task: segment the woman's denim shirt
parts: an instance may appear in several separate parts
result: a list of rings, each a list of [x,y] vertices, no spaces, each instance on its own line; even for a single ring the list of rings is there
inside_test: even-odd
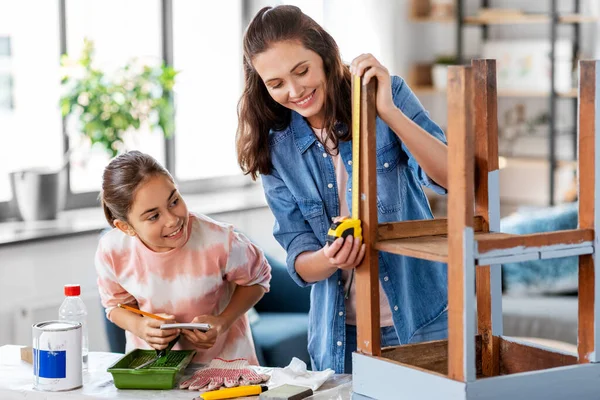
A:
[[[267,201],[275,217],[274,236],[287,252],[287,268],[292,278],[301,286],[309,285],[295,271],[295,259],[303,252],[320,250],[325,244],[327,231],[334,217],[340,214],[338,192],[333,161],[316,137],[314,132],[301,115],[292,112],[291,122],[285,130],[271,132],[269,139],[270,152],[273,169],[270,174],[261,176]],[[379,252],[379,278],[391,307],[394,325],[401,343],[408,343],[416,332],[443,312],[447,305],[447,273],[445,264]],[[432,212],[422,186],[427,186],[441,195],[447,192],[428,177],[395,133],[378,117],[376,123],[377,202],[379,223],[432,218]],[[308,347],[314,370],[330,368],[341,374],[344,369],[345,339],[345,311],[343,286],[339,270],[329,278],[312,284],[308,332]],[[446,143],[445,134],[431,119],[414,94],[399,76],[392,78],[392,94],[395,105],[408,117],[432,135]],[[340,142],[339,150],[349,176],[346,193],[347,204],[351,207],[352,161],[352,142]]]

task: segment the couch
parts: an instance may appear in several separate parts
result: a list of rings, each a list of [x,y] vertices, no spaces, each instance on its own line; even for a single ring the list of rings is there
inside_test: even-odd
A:
[[[288,274],[285,264],[266,255],[272,269],[271,289],[255,306],[258,316],[257,321],[251,323],[254,341],[260,364],[273,367],[286,367],[294,356],[301,359],[310,367],[311,363],[307,348],[308,344],[308,313],[310,302],[310,288],[302,288],[297,285]]]
[[[577,297],[578,275],[578,256],[545,260],[536,260],[517,263],[507,263],[502,265],[503,297],[503,333],[508,336],[530,337],[553,340],[577,345],[578,301]],[[521,234],[571,229],[577,228],[578,219],[578,204],[574,202],[546,208],[522,208],[515,213],[502,219],[501,224],[501,232]]]

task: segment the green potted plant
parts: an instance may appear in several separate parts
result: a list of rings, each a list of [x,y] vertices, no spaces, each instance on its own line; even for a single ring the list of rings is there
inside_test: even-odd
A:
[[[60,100],[61,111],[64,118],[76,117],[78,128],[89,140],[92,146],[100,145],[113,157],[123,150],[123,134],[129,130],[138,130],[143,124],[152,129],[160,129],[167,138],[173,133],[174,109],[169,97],[175,83],[176,71],[170,66],[163,64],[156,66],[142,65],[136,60],[132,60],[110,75],[94,66],[94,43],[86,39],[81,55],[78,60],[73,60],[66,55],[60,61],[65,72],[61,82],[64,92]]]
[[[445,90],[447,85],[447,71],[449,65],[457,65],[457,57],[446,55],[436,57],[434,64],[432,68],[432,82],[435,89],[440,90]]]

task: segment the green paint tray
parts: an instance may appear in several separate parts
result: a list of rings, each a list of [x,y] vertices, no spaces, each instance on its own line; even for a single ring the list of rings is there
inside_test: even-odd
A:
[[[173,350],[168,352],[164,364],[158,366],[154,366],[155,363],[143,368],[137,370],[134,368],[152,359],[156,358],[156,350],[151,350],[135,349],[121,358],[106,370],[112,374],[115,386],[120,389],[171,389],[173,388],[187,366],[192,360],[197,351],[193,350]]]

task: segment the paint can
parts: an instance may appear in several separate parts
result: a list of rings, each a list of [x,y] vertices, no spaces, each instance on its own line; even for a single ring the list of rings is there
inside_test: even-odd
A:
[[[33,325],[32,329],[33,337],[33,385],[35,389],[43,391],[63,391],[75,389],[82,386],[82,323],[63,321],[45,321]]]

